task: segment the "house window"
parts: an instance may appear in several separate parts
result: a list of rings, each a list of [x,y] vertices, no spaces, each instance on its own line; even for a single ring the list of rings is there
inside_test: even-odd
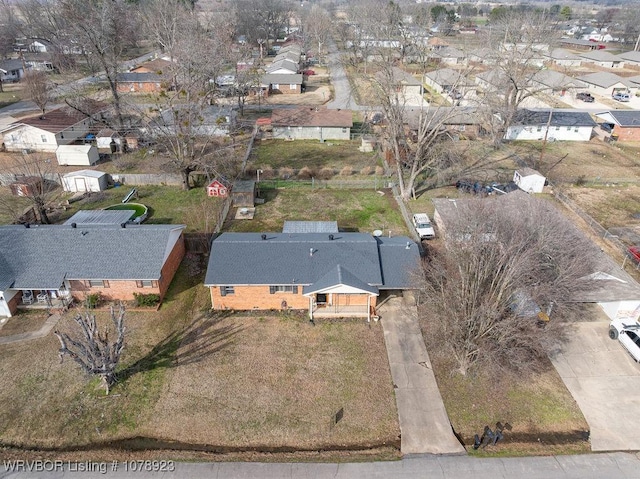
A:
[[[347,131],[347,129],[346,128],[342,128],[342,133],[346,133]]]
[[[269,287],[270,289],[270,294],[273,294],[281,292],[286,293],[290,293],[297,294],[298,292],[298,286],[286,285],[273,285]]]
[[[567,131],[571,131],[571,127],[569,125],[567,128]]]
[[[555,128],[556,131],[559,131],[560,129],[559,125],[558,127],[557,125]]]
[[[579,131],[578,127],[575,127],[574,130],[574,132],[578,132]]]
[[[538,125],[537,130],[539,133],[542,129],[542,127],[540,126],[539,127]]]
[[[47,138],[46,135],[41,135],[41,140],[44,144],[45,143],[47,142]]]
[[[137,280],[135,285],[139,288],[144,288],[157,287],[157,281],[149,280]]]
[[[88,286],[92,288],[109,288],[109,282],[106,280],[88,280]]]
[[[277,90],[278,88],[279,90],[279,84],[274,83],[273,85],[272,83],[272,88]]]
[[[295,84],[290,84],[290,90],[295,90],[297,89],[297,85]]]
[[[233,286],[220,286],[220,294],[221,296],[232,295],[235,293],[234,288]]]

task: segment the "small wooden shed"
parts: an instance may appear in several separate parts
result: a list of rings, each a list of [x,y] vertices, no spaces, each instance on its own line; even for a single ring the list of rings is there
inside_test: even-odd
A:
[[[256,182],[251,180],[237,180],[233,185],[231,192],[231,195],[234,207],[254,207],[255,203],[254,201],[256,194]]]
[[[23,197],[29,197],[33,196],[37,193],[42,189],[43,182],[43,178],[36,176],[25,176],[16,179],[16,181],[10,184],[10,189],[13,195]]]
[[[99,192],[107,189],[108,183],[108,176],[106,173],[94,170],[86,169],[65,174],[62,178],[62,184],[64,191],[73,192]]]
[[[513,181],[519,188],[528,193],[542,193],[546,180],[546,178],[534,169],[525,167],[519,170],[515,171]]]

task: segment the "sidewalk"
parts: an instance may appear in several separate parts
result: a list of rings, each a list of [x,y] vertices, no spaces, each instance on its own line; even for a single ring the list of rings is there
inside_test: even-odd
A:
[[[415,305],[404,298],[391,298],[379,308],[392,377],[394,383],[401,433],[401,453],[406,454],[464,454],[465,450],[454,435],[438,388],[415,312]]]
[[[13,343],[41,338],[49,334],[61,317],[59,313],[55,313],[48,318],[40,329],[40,330],[23,333],[5,337],[0,337],[0,345]]]

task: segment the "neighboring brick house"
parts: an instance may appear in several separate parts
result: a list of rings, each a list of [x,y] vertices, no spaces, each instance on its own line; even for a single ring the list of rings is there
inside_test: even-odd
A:
[[[160,58],[159,58],[145,62],[130,70],[131,73],[149,73],[166,74],[173,68],[177,65],[173,62]]]
[[[95,122],[93,118],[98,115],[107,107],[103,104],[95,102],[87,105],[89,116],[68,107],[59,108],[45,113],[21,119],[8,127],[2,133],[2,146],[8,151],[14,151],[29,150],[55,152],[58,146],[71,144],[85,137],[91,131],[91,127]]]
[[[298,94],[302,93],[303,78],[303,74],[269,73],[262,76],[261,81],[261,87],[266,96],[276,93],[287,94]]]
[[[134,300],[134,293],[147,294],[156,294],[163,298],[185,254],[185,248],[183,235],[184,225],[94,225],[74,223],[70,225],[20,225],[0,226],[0,316],[12,316],[19,304],[33,302],[27,298],[36,298],[50,304],[55,301],[72,297],[82,302],[90,294],[98,293],[107,300]]]
[[[125,93],[158,93],[164,90],[167,90],[170,84],[171,80],[169,76],[160,74],[153,72],[131,72],[127,73],[119,73],[117,76],[117,86],[118,92]]]
[[[311,318],[320,317],[365,317],[369,320],[374,313],[378,297],[384,291],[399,291],[416,288],[413,274],[419,270],[419,254],[417,245],[407,237],[377,237],[362,233],[312,233],[224,233],[212,242],[205,284],[210,290],[213,309],[222,310],[306,310]]]
[[[612,132],[613,135],[617,135],[618,141],[640,141],[640,110],[609,110],[611,111],[595,114],[598,118],[603,119],[606,123],[610,123],[614,125]]]
[[[353,122],[351,110],[337,110],[313,107],[302,107],[304,108],[281,109],[273,109],[271,120],[273,138],[286,139],[316,139],[321,141],[330,140],[351,140],[350,132]]]

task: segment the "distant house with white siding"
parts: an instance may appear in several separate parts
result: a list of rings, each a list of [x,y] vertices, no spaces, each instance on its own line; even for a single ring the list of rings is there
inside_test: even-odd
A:
[[[613,73],[607,72],[598,72],[578,77],[577,79],[585,83],[588,90],[597,94],[605,96],[611,96],[618,92],[629,93],[631,88],[637,87],[634,83]]]
[[[624,68],[626,62],[622,58],[607,51],[603,50],[596,50],[580,54],[584,64],[585,63],[591,63],[597,66],[605,68]]]
[[[580,67],[582,63],[582,58],[579,56],[565,49],[561,48],[556,48],[550,52],[547,56],[549,62],[555,65],[563,67]]]
[[[511,126],[507,130],[505,140],[545,140],[545,136],[548,141],[589,141],[596,123],[587,112],[582,112],[574,110],[531,110],[523,109],[518,111]]]
[[[2,132],[2,144],[7,151],[14,151],[29,150],[55,152],[60,145],[68,145],[86,137],[94,122],[93,118],[68,107],[65,107],[49,111],[43,114],[21,119]],[[91,114],[96,115],[105,108],[103,104],[96,103],[91,106]]]

